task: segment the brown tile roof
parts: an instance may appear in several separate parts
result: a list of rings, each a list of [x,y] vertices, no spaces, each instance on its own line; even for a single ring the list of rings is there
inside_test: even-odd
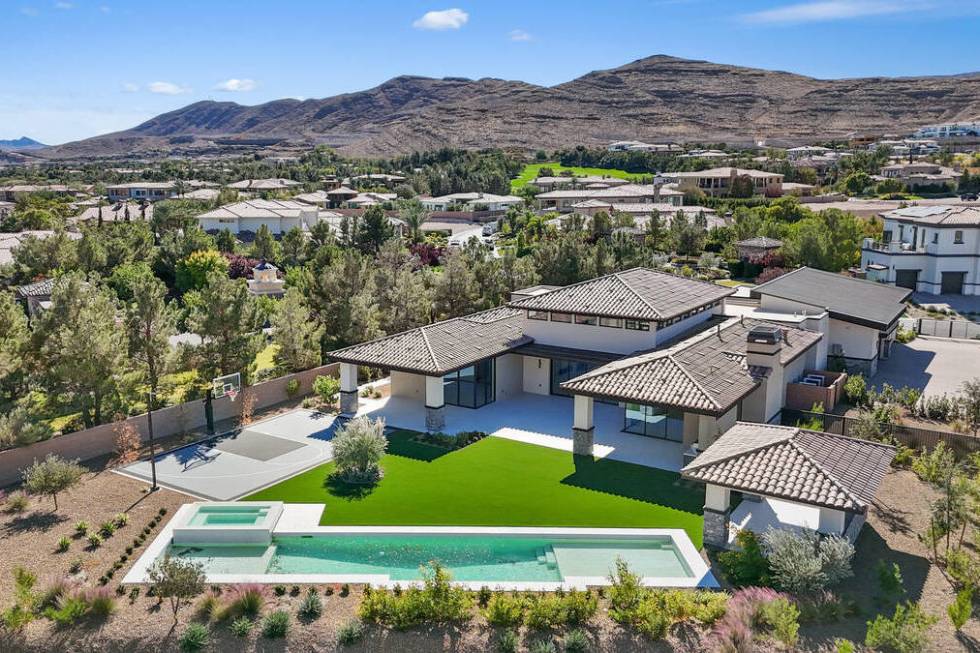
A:
[[[682,470],[683,477],[747,492],[827,507],[852,511],[864,511],[870,503],[895,454],[895,448],[889,445],[792,427],[739,422],[725,433],[704,452]]]
[[[645,268],[633,268],[564,287],[529,298],[511,302],[510,306],[523,309],[597,315],[611,317],[653,320],[665,320],[720,300],[734,293],[733,289]]]
[[[331,352],[327,355],[331,360],[430,375],[440,375],[457,370],[484,359],[502,354],[532,341],[531,337],[523,336],[523,312],[512,308],[502,307],[451,319]]]
[[[767,369],[746,366],[747,334],[752,327],[768,323],[752,319],[731,319],[725,323],[667,348],[613,362],[565,382],[561,387],[573,393],[622,401],[669,406],[709,414],[723,414],[757,386]],[[770,324],[785,331],[786,337],[780,355],[781,364],[785,365],[806,351],[821,338],[822,334]]]

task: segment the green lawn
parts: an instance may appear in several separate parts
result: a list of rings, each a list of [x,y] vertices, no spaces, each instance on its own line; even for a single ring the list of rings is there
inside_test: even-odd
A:
[[[391,434],[388,454],[383,458],[384,478],[375,488],[355,490],[327,481],[333,463],[323,465],[249,496],[243,500],[279,500],[295,503],[326,503],[321,525],[417,525],[643,527],[684,528],[696,546],[701,548],[703,488],[681,480],[678,474],[621,462],[573,457],[570,453],[493,437],[452,452],[411,441],[409,432]]]
[[[615,177],[632,180],[639,180],[653,175],[638,173],[631,173],[618,169],[595,168],[572,166],[564,166],[559,163],[537,163],[526,165],[521,172],[511,183],[511,192],[515,192],[539,176],[539,172],[542,167],[552,168],[556,174],[564,170],[571,170],[575,176],[587,176],[591,175]]]

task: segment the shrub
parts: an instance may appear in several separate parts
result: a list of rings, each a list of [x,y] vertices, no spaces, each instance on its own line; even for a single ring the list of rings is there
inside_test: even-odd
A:
[[[105,522],[100,525],[99,530],[100,534],[107,538],[112,536],[115,532],[117,527],[115,522],[110,520]]]
[[[890,596],[904,593],[904,582],[900,567],[896,562],[889,565],[883,560],[879,560],[876,567],[876,571],[879,587],[884,594]]]
[[[758,618],[760,622],[772,628],[774,638],[787,648],[795,647],[798,639],[799,621],[800,611],[790,600],[784,597],[780,597],[761,606]]]
[[[867,396],[867,385],[863,376],[858,374],[848,376],[844,384],[844,391],[846,399],[851,404],[859,406],[865,403]]]
[[[764,586],[770,584],[770,566],[757,535],[748,529],[742,529],[736,536],[736,542],[738,549],[723,552],[718,555],[719,564],[731,583],[737,587],[754,586]]]
[[[18,491],[10,494],[7,498],[5,506],[7,511],[13,513],[23,513],[29,506],[29,501],[26,494]]]
[[[384,435],[384,423],[382,419],[372,420],[366,417],[359,417],[348,422],[338,430],[332,441],[333,453],[338,477],[344,482],[363,483],[377,482],[382,473],[379,463],[387,448],[387,440]]]
[[[821,537],[813,531],[808,530],[798,533],[770,528],[763,537],[774,584],[781,589],[795,593],[802,593],[818,591],[831,584],[835,584],[852,575],[851,564],[855,548],[846,540],[837,536]]]
[[[199,619],[206,621],[216,621],[223,616],[221,602],[218,596],[212,591],[204,596],[197,605],[195,611]]]
[[[769,588],[749,587],[737,591],[729,601],[727,610],[724,616],[716,622],[710,636],[714,650],[738,652],[751,650],[754,633],[753,628],[756,624],[769,625],[762,622],[762,607],[781,599],[789,600],[787,596]]]
[[[113,463],[120,466],[129,464],[138,460],[142,445],[141,437],[134,424],[126,420],[120,421],[114,428],[115,436],[115,446],[116,456]]]
[[[173,558],[168,554],[153,564],[148,571],[148,576],[154,595],[161,598],[169,598],[175,622],[177,622],[177,613],[182,603],[195,597],[204,591],[205,585],[205,576],[202,564],[178,558]]]
[[[205,624],[197,623],[191,623],[185,629],[178,639],[178,645],[180,650],[186,653],[191,653],[200,651],[207,647],[210,641],[210,630]]]
[[[512,626],[522,624],[525,602],[521,597],[495,592],[489,600],[482,612],[488,623],[497,626]]]
[[[227,616],[233,618],[243,616],[254,619],[259,615],[266,601],[265,586],[257,583],[239,584],[232,587],[229,591],[230,601],[227,610]]]
[[[273,589],[275,595],[280,597],[286,595],[286,587],[282,585],[276,585]]]
[[[88,536],[87,540],[89,544],[90,548],[94,549],[100,547],[103,542],[102,536],[96,533],[93,533]]]
[[[590,649],[590,642],[585,632],[579,629],[575,629],[568,632],[563,639],[563,648],[566,653],[587,653]]]
[[[231,632],[237,637],[242,638],[248,637],[254,625],[252,620],[243,616],[237,618],[231,623],[230,628]]]
[[[50,453],[42,462],[35,460],[32,465],[26,468],[22,473],[25,488],[31,493],[49,496],[54,500],[54,511],[58,510],[57,495],[75,486],[81,479],[85,469],[75,461],[67,460]]]
[[[485,586],[481,586],[477,594],[477,600],[478,604],[481,608],[485,608],[492,597],[493,593],[489,588]]]
[[[942,483],[951,476],[956,465],[955,453],[945,442],[941,441],[930,451],[925,451],[913,460],[911,467],[913,472],[922,480],[935,485]]]
[[[97,587],[89,590],[86,594],[86,600],[88,604],[89,610],[93,616],[105,619],[116,611],[117,604],[116,599],[108,587]]]
[[[898,328],[897,331],[896,338],[897,342],[904,344],[910,342],[916,338],[917,334],[913,329],[908,329]]]
[[[857,608],[853,601],[843,600],[829,591],[823,591],[801,599],[797,598],[797,606],[801,613],[800,620],[804,622],[812,622],[825,623],[837,621],[845,617],[856,614]]]
[[[82,568],[83,564],[83,560],[80,558],[75,558],[69,565],[68,569],[70,574],[77,574]]]
[[[84,617],[88,611],[89,607],[84,595],[80,592],[73,592],[59,595],[55,600],[54,605],[47,607],[44,611],[44,616],[52,620],[59,626],[63,627],[72,626]]]
[[[310,620],[320,618],[323,610],[323,606],[321,598],[314,588],[310,588],[300,605],[298,612],[300,616]]]
[[[865,643],[869,648],[900,653],[915,653],[926,650],[928,642],[927,631],[936,621],[936,617],[924,613],[918,604],[907,603],[897,605],[893,617],[879,615],[872,621],[868,621]]]
[[[338,629],[337,635],[339,644],[344,646],[353,644],[360,640],[364,634],[364,625],[362,621],[358,619],[351,619],[341,625]]]
[[[962,628],[972,615],[973,589],[969,587],[961,590],[957,593],[956,598],[947,608],[948,615],[957,631],[961,630]]]
[[[286,383],[285,388],[286,393],[289,398],[294,398],[300,389],[300,383],[298,379],[292,378]]]
[[[334,401],[336,396],[340,390],[340,383],[338,379],[330,376],[318,375],[314,380],[312,387],[313,390],[322,402],[330,404]]]
[[[609,599],[610,603],[609,614],[614,620],[620,623],[635,623],[639,614],[641,604],[648,595],[648,591],[641,584],[640,577],[630,571],[627,564],[621,559],[616,560],[616,574],[610,577]]]
[[[284,610],[277,610],[266,615],[262,622],[262,636],[272,639],[277,638],[284,638],[288,633],[290,625],[290,614]]]
[[[84,536],[88,533],[89,527],[89,523],[83,520],[77,522],[74,527],[75,533],[80,536]]]
[[[519,637],[517,633],[514,629],[508,628],[500,633],[497,640],[497,650],[501,653],[517,653],[519,646]]]
[[[530,645],[528,649],[529,653],[556,653],[556,649],[554,643],[549,640],[537,640]]]
[[[836,653],[856,653],[856,645],[852,641],[841,638],[837,638],[834,642]]]
[[[528,627],[534,629],[545,629],[560,625],[564,622],[562,598],[555,594],[547,594],[545,595],[535,596],[528,601],[525,621]]]
[[[129,523],[129,515],[125,513],[120,513],[114,516],[113,520],[117,528],[121,528],[125,526]]]
[[[71,545],[71,540],[68,536],[64,536],[59,539],[57,546],[57,550],[63,553],[68,551]]]
[[[466,591],[452,585],[449,573],[436,561],[422,569],[424,579],[423,588],[413,587],[404,591],[392,590],[365,590],[359,609],[360,618],[402,629],[428,621],[444,623],[469,619],[474,598]]]

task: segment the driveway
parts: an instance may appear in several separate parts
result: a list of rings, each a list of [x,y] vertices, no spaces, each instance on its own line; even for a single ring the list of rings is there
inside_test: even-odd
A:
[[[908,344],[894,343],[890,358],[879,362],[877,375],[871,379],[871,385],[880,386],[886,382],[895,387],[907,386],[919,388],[926,395],[957,394],[964,381],[980,376],[980,342],[918,337]]]

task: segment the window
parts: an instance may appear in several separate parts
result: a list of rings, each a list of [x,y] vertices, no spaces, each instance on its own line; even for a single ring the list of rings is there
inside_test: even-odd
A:
[[[885,230],[883,233],[883,239],[882,237],[883,242],[888,243],[892,241],[892,235],[893,235],[891,230]]]
[[[932,243],[934,244],[938,244],[939,236],[939,235],[938,231],[933,234]]]
[[[622,328],[622,319],[616,318],[600,317],[599,322],[600,326],[607,327],[618,328]]]
[[[625,328],[629,330],[648,331],[650,330],[650,324],[647,322],[636,320],[625,320]]]
[[[495,401],[495,359],[489,359],[443,376],[444,400],[446,404],[472,408],[477,408]]]
[[[551,321],[555,322],[559,322],[568,323],[572,322],[572,315],[567,313],[559,313],[551,312]]]
[[[954,233],[954,244],[963,244],[964,240],[963,239],[963,230],[956,230]]]
[[[684,417],[683,412],[672,408],[631,403],[627,403],[625,410],[625,420],[624,431],[644,436],[671,440],[679,442],[683,442],[683,427]]]
[[[528,310],[528,319],[533,320],[539,320],[548,321],[548,311],[538,311]]]
[[[594,369],[596,365],[592,363],[563,359],[551,359],[551,378],[550,391],[552,395],[571,396],[571,393],[561,388],[560,384]]]
[[[584,315],[575,315],[575,323],[577,324],[594,326],[597,325],[597,320],[596,316]]]

